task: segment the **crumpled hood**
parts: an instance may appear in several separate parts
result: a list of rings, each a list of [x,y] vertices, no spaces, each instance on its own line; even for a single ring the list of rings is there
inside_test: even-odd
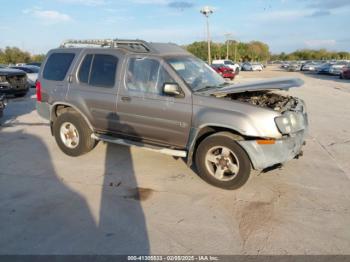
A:
[[[299,87],[303,85],[304,81],[298,78],[272,78],[274,79],[263,80],[240,84],[234,84],[226,86],[222,88],[215,88],[204,91],[199,93],[206,95],[212,95],[214,94],[218,96],[223,96],[227,94],[238,93],[248,92],[253,91],[276,90],[288,90],[294,87]]]
[[[24,71],[16,69],[5,68],[1,68],[0,71],[0,75],[4,76],[5,75],[26,75],[26,73]]]

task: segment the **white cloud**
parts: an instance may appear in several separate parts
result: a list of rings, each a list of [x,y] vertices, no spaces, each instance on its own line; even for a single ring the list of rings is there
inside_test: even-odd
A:
[[[46,24],[54,24],[59,23],[72,21],[72,19],[69,15],[53,10],[44,10],[37,8],[33,8],[35,9],[28,9],[21,11],[25,14],[28,14],[33,16],[41,20]]]
[[[304,42],[307,47],[312,48],[319,48],[335,46],[336,44],[336,40],[332,39],[316,39],[312,40],[307,40]]]
[[[169,0],[132,0],[132,2],[139,4],[153,4],[160,5],[158,4],[165,5],[169,3]]]
[[[302,17],[304,17],[310,13],[311,12],[307,12],[299,10],[282,10],[280,11],[274,11],[261,13],[256,15],[257,16],[252,15],[251,17],[258,20],[263,21],[287,21],[298,19]]]
[[[77,4],[89,6],[99,6],[107,4],[106,0],[57,0],[60,2],[70,4]]]

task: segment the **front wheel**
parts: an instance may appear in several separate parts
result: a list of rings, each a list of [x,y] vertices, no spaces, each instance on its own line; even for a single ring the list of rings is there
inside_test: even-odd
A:
[[[68,111],[58,116],[57,120],[53,124],[53,132],[57,143],[61,150],[66,154],[70,156],[79,156],[84,154],[90,151],[94,148],[97,143],[93,138],[91,138],[92,131],[86,123],[84,119],[77,113]]]
[[[221,132],[209,136],[200,143],[197,149],[195,159],[198,175],[210,184],[220,188],[233,190],[243,186],[247,181],[250,175],[251,169],[250,159],[246,153],[238,144],[234,139],[234,136],[228,132]]]

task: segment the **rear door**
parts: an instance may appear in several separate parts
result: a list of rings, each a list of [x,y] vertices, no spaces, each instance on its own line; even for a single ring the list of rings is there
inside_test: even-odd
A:
[[[40,80],[42,88],[42,101],[51,103],[54,101],[64,101],[68,89],[69,83],[69,73],[74,64],[77,59],[78,54],[76,50],[55,50],[48,54],[41,76]]]
[[[180,147],[184,147],[188,139],[189,131],[191,126],[192,108],[192,101],[191,94],[182,84],[178,76],[171,70],[169,66],[160,59],[153,57],[146,57],[130,56],[126,64],[125,77],[122,85],[119,91],[117,107],[117,113],[121,126],[122,130],[125,134],[130,135],[142,140],[152,141],[156,143]],[[184,92],[182,97],[172,97],[164,95],[162,91],[164,83],[178,83]]]
[[[74,74],[71,75],[71,83],[66,100],[77,107],[89,120],[96,131],[107,132],[112,129],[113,129],[116,122],[116,111],[117,91],[119,78],[118,69],[121,63],[122,55],[118,50],[98,50],[94,51],[84,50],[81,56],[80,61],[76,66],[74,70]]]

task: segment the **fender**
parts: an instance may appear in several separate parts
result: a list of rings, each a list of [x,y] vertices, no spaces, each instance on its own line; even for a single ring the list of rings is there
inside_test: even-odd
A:
[[[56,102],[50,106],[50,122],[52,122],[53,117],[55,113],[54,110],[55,107],[56,109],[56,106],[61,105],[68,106],[72,108],[80,114],[84,119],[88,125],[91,130],[95,130],[94,129],[91,123],[87,117],[83,114],[81,110],[80,110],[75,106],[69,103],[65,102]]]
[[[237,130],[233,130],[231,126],[212,124],[205,124],[207,125],[203,125],[198,128],[196,128],[192,127],[190,131],[189,138],[187,145],[187,165],[190,166],[192,165],[193,156],[197,140],[200,137],[201,131],[207,128],[217,129],[218,128],[224,129],[232,132],[234,137],[235,137],[235,140],[240,141],[244,140],[244,137],[237,132]]]

